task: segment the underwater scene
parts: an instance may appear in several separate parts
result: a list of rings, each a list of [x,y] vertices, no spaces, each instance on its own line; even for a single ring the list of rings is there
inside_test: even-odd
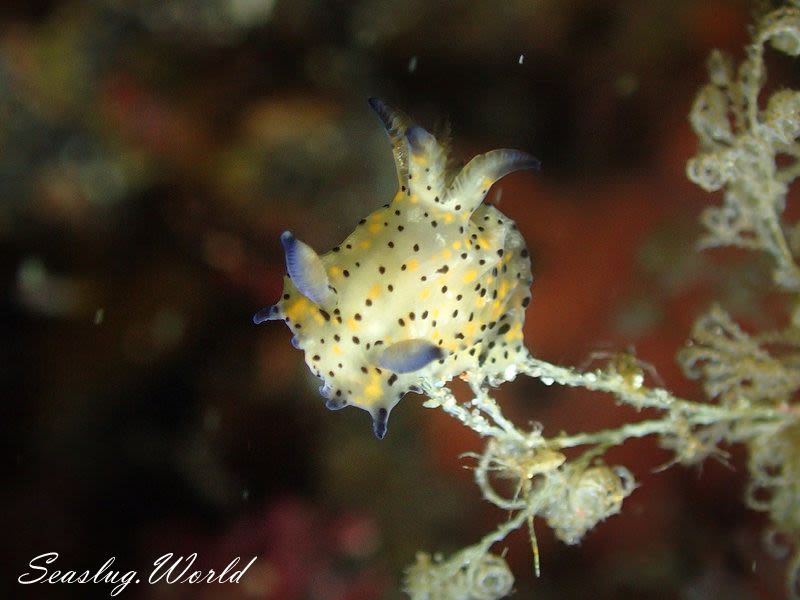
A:
[[[800,1],[690,0],[527,1],[357,0],[35,0],[0,5],[0,238],[4,471],[0,596],[20,599],[437,600],[672,598],[780,599],[800,597],[800,203]]]

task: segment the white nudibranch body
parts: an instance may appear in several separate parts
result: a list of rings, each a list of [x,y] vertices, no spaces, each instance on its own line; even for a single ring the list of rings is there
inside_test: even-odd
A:
[[[475,157],[453,178],[446,173],[447,153],[432,135],[377,98],[369,101],[387,129],[393,148],[400,188],[392,201],[362,220],[350,236],[322,257],[287,231],[280,237],[286,254],[287,273],[282,300],[254,315],[254,322],[283,319],[294,334],[293,344],[304,351],[307,365],[324,382],[320,389],[330,410],[354,405],[371,413],[375,436],[384,437],[390,411],[408,391],[417,391],[423,381],[443,384],[467,370],[494,385],[514,376],[514,367],[529,356],[523,342],[524,311],[530,299],[531,267],[526,245],[515,224],[494,207],[482,203],[492,183],[516,169],[539,168],[539,160],[516,150],[497,150]]]

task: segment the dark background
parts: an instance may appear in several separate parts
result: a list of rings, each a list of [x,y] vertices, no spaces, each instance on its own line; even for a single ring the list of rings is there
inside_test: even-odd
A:
[[[460,454],[480,447],[475,436],[411,395],[394,410],[387,439],[374,440],[364,411],[327,412],[283,324],[251,325],[251,314],[279,297],[284,267],[277,236],[288,228],[323,253],[346,236],[359,219],[391,198],[395,182],[390,147],[365,99],[381,95],[431,129],[449,120],[455,152],[461,159],[498,147],[523,148],[542,159],[543,172],[509,175],[487,197],[520,225],[533,256],[535,281],[525,334],[535,354],[558,363],[596,365],[614,351],[634,347],[673,391],[700,399],[699,390],[683,378],[673,358],[700,312],[715,298],[755,328],[780,323],[780,311],[763,311],[764,265],[746,254],[696,253],[697,215],[707,203],[720,201],[687,183],[682,171],[696,144],[686,119],[711,47],[726,48],[741,58],[753,7],[740,1],[455,1],[77,0],[0,5],[0,219],[2,438],[3,585],[9,598],[108,598],[107,585],[16,585],[34,555],[59,551],[58,569],[95,570],[112,555],[118,568],[145,573],[163,552],[200,553],[199,566],[220,568],[236,556],[261,556],[239,586],[129,586],[121,598],[397,599],[401,571],[419,549],[449,553],[478,539],[506,517],[483,503]],[[767,556],[759,540],[766,520],[743,507],[743,454],[733,449],[732,470],[718,464],[652,473],[671,457],[646,439],[613,451],[608,459],[631,467],[641,484],[622,512],[590,533],[580,547],[565,547],[539,522],[543,577],[535,581],[526,532],[510,537],[508,547],[519,598],[780,598],[784,564]],[[541,421],[547,433],[597,429],[640,417],[603,396],[544,387],[521,379],[497,392],[504,407],[518,422]],[[773,73],[789,83],[796,75],[791,64],[774,57]]]

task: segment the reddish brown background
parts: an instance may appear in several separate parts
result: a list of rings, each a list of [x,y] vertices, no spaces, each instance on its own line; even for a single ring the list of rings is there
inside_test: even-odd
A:
[[[387,439],[375,441],[363,411],[327,412],[286,329],[275,322],[255,329],[250,314],[277,299],[284,267],[277,236],[288,228],[324,253],[394,192],[390,149],[365,98],[380,95],[431,127],[445,117],[452,124],[454,153],[463,158],[497,147],[520,147],[542,158],[541,174],[516,173],[495,186],[489,199],[518,223],[532,251],[535,280],[526,329],[526,342],[537,355],[557,363],[592,365],[592,357],[634,347],[674,392],[700,399],[699,389],[684,379],[674,360],[696,316],[716,298],[751,327],[771,327],[784,319],[782,298],[768,294],[764,264],[743,253],[696,253],[697,214],[718,199],[688,184],[682,172],[696,145],[686,118],[711,48],[720,47],[741,55],[753,6],[733,1],[474,2],[457,5],[437,1],[279,2],[261,17],[232,13],[232,0],[207,1],[210,20],[199,21],[193,0],[161,2],[186,9],[167,19],[151,1],[38,2],[0,7],[0,263],[7,292],[2,299],[5,470],[3,567],[11,598],[108,597],[104,586],[17,586],[14,581],[34,554],[58,550],[63,568],[95,568],[113,554],[122,566],[144,570],[163,552],[199,552],[204,565],[219,567],[238,554],[262,556],[237,588],[136,586],[123,594],[130,598],[396,599],[400,572],[418,549],[452,551],[478,539],[506,516],[482,503],[459,454],[479,447],[474,435],[411,396],[394,411]],[[732,450],[732,471],[715,462],[694,470],[651,471],[670,458],[647,439],[613,451],[608,459],[631,467],[641,484],[620,515],[597,527],[579,547],[564,547],[539,523],[543,577],[534,581],[527,535],[512,536],[508,550],[520,598],[780,598],[784,565],[766,556],[759,537],[766,521],[743,507],[742,453]],[[504,407],[518,422],[540,421],[548,433],[597,429],[641,417],[601,395],[555,389],[522,379],[497,391]],[[789,85],[797,78],[796,65],[770,56],[771,74]]]

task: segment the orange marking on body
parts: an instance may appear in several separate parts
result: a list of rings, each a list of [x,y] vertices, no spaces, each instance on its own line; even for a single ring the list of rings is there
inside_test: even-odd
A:
[[[299,321],[308,311],[310,307],[310,301],[309,301],[303,297],[299,297],[287,305],[285,311],[286,316],[293,321]]]

